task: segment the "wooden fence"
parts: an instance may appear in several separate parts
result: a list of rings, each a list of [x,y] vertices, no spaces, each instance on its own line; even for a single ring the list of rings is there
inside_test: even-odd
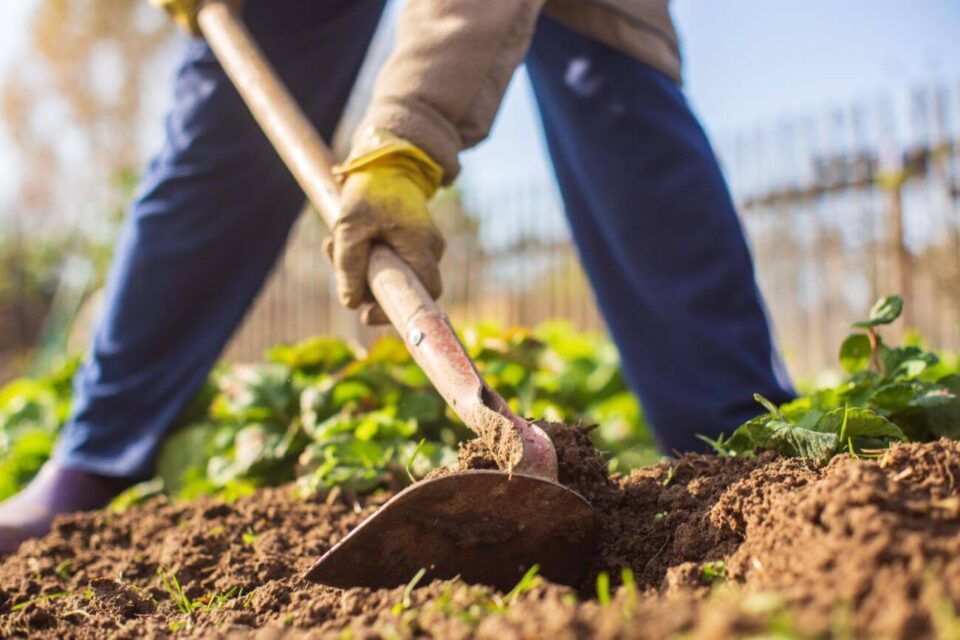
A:
[[[907,299],[906,325],[917,330],[937,347],[960,349],[960,82],[918,87],[903,100],[883,99],[798,118],[721,141],[718,147],[756,259],[758,276],[780,342],[793,374],[806,375],[834,365],[837,347],[851,320],[862,316],[877,296],[898,291]],[[442,305],[457,322],[492,320],[503,324],[531,326],[549,318],[566,318],[584,330],[604,328],[568,236],[559,199],[552,185],[533,185],[491,193],[448,192],[434,205],[450,246],[442,264],[446,288]],[[366,343],[379,333],[357,325],[354,315],[337,307],[328,268],[318,249],[323,232],[313,216],[304,216],[281,263],[227,353],[234,360],[255,359],[268,345],[317,333],[336,333]]]

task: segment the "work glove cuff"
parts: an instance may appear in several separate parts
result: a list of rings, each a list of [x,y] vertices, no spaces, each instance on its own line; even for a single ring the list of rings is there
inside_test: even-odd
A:
[[[399,172],[419,188],[428,201],[440,187],[443,177],[443,169],[427,153],[411,142],[386,130],[371,127],[356,137],[350,156],[343,162],[333,167],[333,174],[343,182],[349,175],[375,167],[386,168]]]
[[[205,0],[148,0],[150,4],[165,11],[180,29],[192,36],[197,37],[202,35],[197,20],[198,10]],[[245,0],[232,0],[231,3],[238,12],[242,9]]]

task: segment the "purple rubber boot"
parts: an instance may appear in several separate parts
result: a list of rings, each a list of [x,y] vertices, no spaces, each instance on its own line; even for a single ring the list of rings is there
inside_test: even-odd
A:
[[[61,514],[103,508],[110,500],[136,481],[130,479],[105,477],[66,467],[54,461],[48,461],[31,482],[19,493],[0,504],[0,554],[13,554],[22,542],[28,539],[42,536],[49,532],[54,518]]]

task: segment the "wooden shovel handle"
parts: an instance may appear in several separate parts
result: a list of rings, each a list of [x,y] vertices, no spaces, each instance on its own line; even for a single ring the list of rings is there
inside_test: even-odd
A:
[[[449,322],[440,311],[412,269],[387,246],[379,244],[372,249],[367,275],[371,291],[415,359],[440,393],[461,419],[495,451],[513,451],[517,454],[498,460],[500,466],[556,480],[556,456],[549,438],[539,429],[514,415],[503,400],[485,384]],[[267,61],[243,23],[226,0],[206,0],[199,9],[198,23],[208,43],[265,133],[308,197],[331,230],[341,214],[337,183],[331,171],[332,154]],[[508,446],[511,439],[522,443],[522,450]]]

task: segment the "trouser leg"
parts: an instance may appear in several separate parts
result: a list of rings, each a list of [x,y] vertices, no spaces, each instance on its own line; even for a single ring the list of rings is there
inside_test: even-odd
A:
[[[175,82],[174,106],[167,119],[164,146],[145,174],[117,250],[108,284],[105,309],[89,357],[76,378],[74,410],[61,438],[57,455],[67,466],[111,476],[142,477],[149,474],[161,440],[200,386],[261,287],[281,251],[305,197],[266,140],[203,40],[192,40]],[[246,12],[248,23],[286,83],[325,139],[332,135],[382,10],[383,0],[319,3],[250,0]]]
[[[745,239],[715,156],[701,128],[678,87],[668,77],[626,55],[545,18],[540,23],[527,63],[571,229],[601,310],[621,354],[627,379],[640,398],[660,445],[667,450],[701,450],[704,446],[695,435],[730,434],[740,423],[761,412],[752,395],[759,392],[775,401],[786,401],[793,393],[772,340]]]

